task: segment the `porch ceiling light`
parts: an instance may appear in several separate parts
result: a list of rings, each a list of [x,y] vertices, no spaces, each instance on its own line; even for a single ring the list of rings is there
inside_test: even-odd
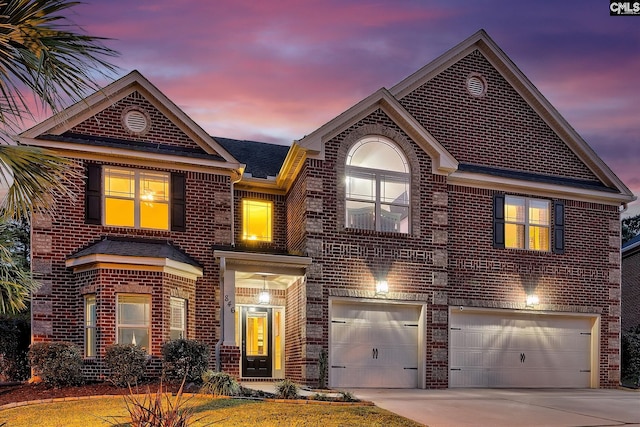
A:
[[[389,291],[388,282],[385,280],[380,280],[376,282],[376,294],[386,295]]]
[[[258,296],[258,300],[259,304],[269,304],[270,300],[270,294],[268,290],[266,288],[266,275],[263,275],[263,289],[259,292]]]
[[[535,305],[539,304],[539,299],[537,295],[533,294],[529,295],[527,295],[526,300],[526,306],[528,307],[532,307]]]

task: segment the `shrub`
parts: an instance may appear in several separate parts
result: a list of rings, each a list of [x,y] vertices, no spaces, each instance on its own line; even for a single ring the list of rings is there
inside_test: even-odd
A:
[[[21,315],[17,317],[12,317],[4,316],[0,317],[0,381],[22,381],[28,379],[30,372],[28,357],[28,353],[30,342],[30,322],[28,316]]]
[[[276,384],[276,397],[280,399],[297,399],[299,396],[299,389],[298,385],[293,382],[293,381],[289,379],[285,379],[277,383]]]
[[[107,379],[116,386],[121,387],[125,387],[137,383],[144,377],[147,360],[147,354],[141,347],[130,344],[114,344],[107,348],[104,361],[106,366],[110,371]]]
[[[215,396],[234,396],[239,394],[241,389],[239,384],[233,376],[225,372],[216,372],[211,370],[207,370],[202,374],[203,385],[201,389],[202,393],[209,393]]]
[[[640,325],[633,329],[632,329],[622,334],[622,379],[627,380],[636,386],[640,386]]]
[[[169,341],[164,344],[162,349],[164,374],[167,379],[172,380],[178,380],[185,379],[190,382],[200,382],[202,375],[208,367],[209,357],[209,349],[206,345],[194,340],[179,339]]]
[[[318,362],[319,366],[319,379],[318,386],[321,390],[326,388],[326,379],[328,371],[328,360],[327,351],[323,348],[320,353]]]
[[[74,344],[67,342],[40,342],[32,344],[29,353],[29,359],[35,374],[41,377],[44,383],[55,386],[61,386],[81,384],[83,382],[82,371],[82,358],[79,350]]]
[[[322,401],[329,401],[332,399],[327,394],[321,393],[315,393],[312,397],[313,400]]]
[[[348,391],[340,391],[340,399],[345,402],[359,402],[359,399],[354,396],[353,393],[352,393]]]

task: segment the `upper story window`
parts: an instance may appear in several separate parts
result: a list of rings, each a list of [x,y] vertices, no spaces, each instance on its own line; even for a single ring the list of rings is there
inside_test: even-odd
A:
[[[494,198],[494,247],[520,249],[555,253],[560,254],[564,253],[565,245],[564,203],[560,201],[552,201],[543,199],[497,194]]]
[[[510,196],[505,196],[505,247],[510,248],[525,249],[541,251],[550,251],[550,202],[547,200]]]
[[[118,168],[104,167],[104,224],[110,226],[117,226],[169,230],[169,187],[170,177],[168,173],[132,170]]]
[[[269,201],[243,199],[242,204],[242,210],[243,214],[242,225],[242,236],[243,240],[268,242],[272,242],[273,203]]]
[[[410,179],[410,169],[405,155],[396,144],[385,138],[376,136],[362,139],[351,148],[347,156],[345,168],[346,176],[346,195],[345,224],[347,228],[351,228],[386,232],[409,233]]]

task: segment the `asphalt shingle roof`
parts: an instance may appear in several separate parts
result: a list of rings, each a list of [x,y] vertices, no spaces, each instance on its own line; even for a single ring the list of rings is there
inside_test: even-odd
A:
[[[198,267],[201,267],[199,263],[194,260],[188,255],[167,241],[160,240],[135,239],[112,237],[108,237],[85,248],[80,250],[69,257],[69,259],[79,258],[85,256],[97,254],[139,257],[164,258]]]
[[[285,159],[290,147],[282,145],[273,144],[253,141],[241,140],[219,137],[212,137],[236,159],[240,162],[246,164],[245,173],[249,173],[256,178],[260,178],[275,177],[279,172]]]

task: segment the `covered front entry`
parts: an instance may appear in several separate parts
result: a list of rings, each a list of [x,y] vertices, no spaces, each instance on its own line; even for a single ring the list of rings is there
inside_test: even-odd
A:
[[[331,301],[329,372],[329,385],[334,388],[357,387],[415,388],[420,385],[419,378],[423,370],[420,336],[422,331],[422,306],[397,303],[383,303],[335,299]]]
[[[239,344],[241,349],[241,374],[243,378],[260,377],[266,377],[283,378],[284,332],[284,307],[238,306],[237,327]]]
[[[460,309],[456,307],[450,310],[450,387],[493,387],[584,388],[597,386],[597,366],[593,355],[597,346],[598,321],[596,316],[552,314],[548,313],[499,310]]]

